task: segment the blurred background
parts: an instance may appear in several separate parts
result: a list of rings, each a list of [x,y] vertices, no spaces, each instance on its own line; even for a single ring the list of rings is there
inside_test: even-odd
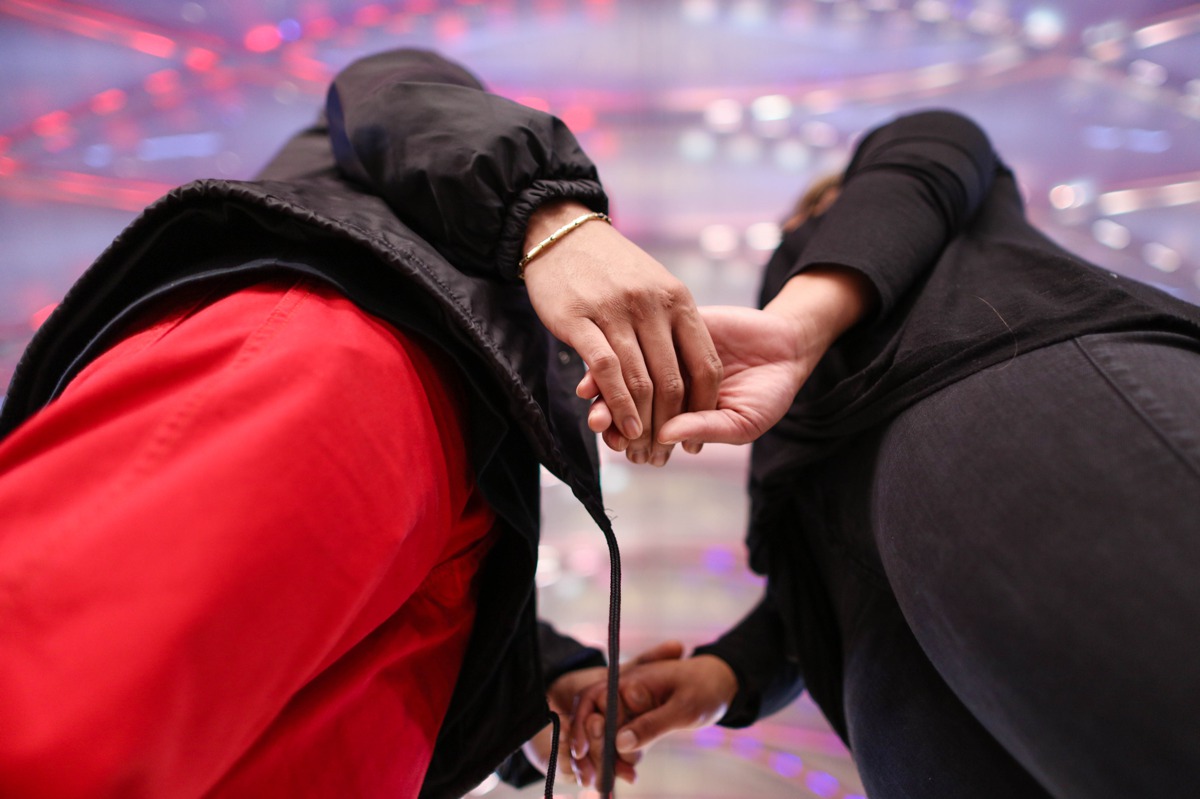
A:
[[[615,224],[687,282],[701,303],[753,304],[760,266],[778,239],[778,224],[808,180],[841,168],[862,131],[908,109],[933,106],[955,108],[979,120],[1021,180],[1031,216],[1049,235],[1089,260],[1197,303],[1200,291],[1200,6],[1159,0],[246,0],[0,0],[0,62],[6,74],[0,110],[0,381],[5,386],[22,348],[68,287],[141,208],[176,185],[201,177],[251,178],[289,134],[313,121],[331,75],[358,55],[400,45],[435,48],[469,66],[498,93],[562,116],[596,162],[612,198]],[[745,449],[709,446],[698,458],[679,454],[660,472],[605,457],[603,482],[625,556],[623,652],[631,654],[671,636],[699,645],[731,625],[756,601],[762,584],[746,571],[743,552]],[[804,700],[746,732],[712,729],[674,737],[651,751],[627,797],[861,797],[853,762],[815,709]],[[588,642],[604,641],[608,565],[601,536],[560,485],[547,477],[544,505],[547,526],[538,577],[544,615]],[[534,796],[487,782],[474,795]],[[564,795],[595,796],[559,783]]]

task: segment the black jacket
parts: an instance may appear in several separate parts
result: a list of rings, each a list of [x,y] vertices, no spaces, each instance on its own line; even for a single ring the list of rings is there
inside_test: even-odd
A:
[[[1091,265],[1056,245],[1029,224],[1013,175],[997,157],[986,134],[973,121],[951,112],[931,111],[897,119],[864,137],[845,173],[841,193],[829,210],[786,236],[766,268],[760,302],[766,305],[793,275],[818,264],[838,264],[858,270],[872,282],[880,301],[877,313],[837,342],[820,362],[783,419],[754,444],[751,462],[749,544],[752,568],[768,577],[766,597],[742,622],[713,645],[698,649],[727,659],[739,677],[740,693],[722,723],[739,727],[782,707],[805,687],[845,739],[841,694],[841,652],[837,628],[804,542],[817,536],[836,541],[839,522],[838,503],[826,497],[798,497],[798,491],[828,456],[935,391],[980,370],[1038,348],[1088,333],[1149,330],[1200,341],[1200,309],[1152,288]]]
[[[305,274],[334,286],[360,307],[439,346],[456,362],[469,388],[468,443],[481,490],[497,513],[503,531],[485,566],[475,630],[422,792],[422,797],[461,797],[547,722],[546,679],[572,667],[602,663],[599,653],[557,635],[536,625],[534,579],[539,531],[539,463],[567,483],[612,541],[600,494],[594,436],[585,428],[586,405],[572,391],[584,372],[580,358],[543,329],[516,274],[527,220],[540,203],[556,198],[573,198],[600,212],[608,208],[595,168],[559,119],[484,92],[472,75],[430,53],[409,50],[365,58],[342,71],[329,91],[325,121],[295,137],[254,182],[203,180],[178,188],[145,210],[83,275],[35,336],[17,367],[0,418],[3,436],[55,397],[74,375],[120,335],[123,324],[152,302],[200,283],[216,283],[229,290],[278,274]],[[540,650],[544,647],[555,672],[544,675]]]

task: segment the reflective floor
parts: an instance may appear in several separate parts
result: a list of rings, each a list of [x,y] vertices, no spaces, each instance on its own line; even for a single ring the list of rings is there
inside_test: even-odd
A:
[[[611,192],[615,223],[685,280],[702,304],[752,304],[760,267],[778,239],[778,221],[809,179],[840,168],[863,130],[907,110],[930,106],[957,108],[979,120],[1021,179],[1032,217],[1052,236],[1088,259],[1196,302],[1200,294],[1200,6],[1157,0],[243,0],[0,0],[0,62],[6,70],[0,127],[0,382],[5,382],[32,332],[79,274],[141,207],[174,186],[199,177],[250,178],[289,134],[313,120],[331,74],[359,55],[402,44],[440,49],[475,70],[498,93],[556,112],[575,130]],[[625,555],[623,652],[635,652],[670,636],[702,644],[739,619],[761,590],[743,564],[745,450],[710,446],[699,458],[678,454],[664,471],[630,467],[621,458],[606,458],[603,481]],[[852,762],[814,708],[804,700],[749,731],[684,734],[653,749],[628,797],[852,797],[862,793]],[[546,531],[540,578],[543,613],[589,642],[603,642],[608,590],[604,540],[562,487],[549,481],[545,491]],[[540,792],[484,785],[480,794],[535,796]]]

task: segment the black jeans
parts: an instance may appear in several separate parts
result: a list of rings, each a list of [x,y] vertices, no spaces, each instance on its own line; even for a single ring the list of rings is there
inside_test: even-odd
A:
[[[1200,793],[1200,352],[1144,333],[1087,336],[1035,351],[979,373],[916,404],[886,427],[833,457],[809,492],[833,492],[833,522],[813,543],[842,637],[844,700],[852,749],[871,799],[960,797],[966,799],[1177,797]]]

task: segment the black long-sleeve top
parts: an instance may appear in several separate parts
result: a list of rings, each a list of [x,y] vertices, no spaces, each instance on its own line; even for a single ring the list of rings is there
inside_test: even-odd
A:
[[[770,302],[792,276],[817,265],[841,265],[864,274],[880,299],[876,313],[833,345],[798,394],[787,415],[753,446],[751,465],[751,517],[748,539],[753,569],[769,576],[765,598],[745,619],[715,643],[697,650],[725,658],[739,677],[739,695],[721,723],[740,727],[787,704],[806,685],[837,730],[844,735],[836,632],[814,593],[811,566],[802,562],[787,501],[797,476],[855,437],[882,424],[931,393],[986,368],[1038,348],[1081,335],[1107,331],[1154,330],[1200,339],[1200,309],[1152,288],[1091,265],[1053,243],[1028,223],[1012,172],[1000,161],[985,133],[973,121],[952,112],[928,111],[897,119],[865,136],[847,169],[839,197],[824,215],[811,219],[786,236],[766,267],[760,303]]]

